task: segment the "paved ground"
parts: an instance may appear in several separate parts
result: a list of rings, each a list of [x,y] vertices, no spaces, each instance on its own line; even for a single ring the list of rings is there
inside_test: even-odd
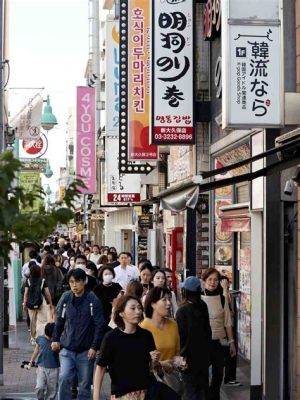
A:
[[[25,322],[20,322],[17,327],[17,331],[11,331],[9,335],[10,347],[4,350],[4,386],[0,387],[0,399],[14,399],[31,400],[36,398],[34,393],[35,381],[35,369],[27,370],[20,368],[21,362],[24,360],[29,360],[33,349],[29,341],[29,336]],[[249,383],[247,366],[241,366],[238,370],[237,379],[244,385],[236,388],[230,388],[224,387],[222,390],[221,400],[249,400]],[[108,400],[110,397],[110,386],[109,377],[106,375],[101,400]]]

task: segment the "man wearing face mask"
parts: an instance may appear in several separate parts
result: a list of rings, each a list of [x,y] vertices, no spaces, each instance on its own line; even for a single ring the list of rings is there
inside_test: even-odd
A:
[[[114,268],[110,266],[104,265],[98,272],[98,277],[99,283],[94,290],[95,295],[99,298],[102,304],[103,308],[104,318],[106,330],[110,329],[108,325],[110,321],[112,309],[112,302],[118,295],[122,289],[119,283],[113,282],[113,280],[115,277],[115,273]]]
[[[79,268],[85,271],[87,276],[87,280],[86,289],[87,291],[91,291],[96,287],[97,283],[97,282],[96,278],[91,275],[91,271],[87,269],[87,259],[85,255],[84,254],[80,254],[75,257],[75,268]]]

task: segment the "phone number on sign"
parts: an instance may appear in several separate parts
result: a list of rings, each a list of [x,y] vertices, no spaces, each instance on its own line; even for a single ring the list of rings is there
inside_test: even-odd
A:
[[[155,140],[159,140],[180,141],[189,141],[193,140],[193,136],[192,134],[188,134],[166,133],[156,133],[154,134],[154,138]]]

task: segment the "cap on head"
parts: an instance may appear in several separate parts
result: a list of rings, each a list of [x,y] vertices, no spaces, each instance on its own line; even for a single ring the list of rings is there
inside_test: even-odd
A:
[[[201,286],[200,281],[197,277],[193,276],[189,276],[180,286],[182,288],[191,292],[195,292],[199,291]]]

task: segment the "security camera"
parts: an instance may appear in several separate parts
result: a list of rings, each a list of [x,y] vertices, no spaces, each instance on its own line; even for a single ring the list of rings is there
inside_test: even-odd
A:
[[[292,179],[295,183],[295,185],[300,186],[300,167],[297,167],[296,173],[295,176],[292,177]]]
[[[291,196],[293,192],[294,184],[293,180],[289,179],[291,180],[286,181],[285,187],[284,190],[284,194],[290,196]]]

